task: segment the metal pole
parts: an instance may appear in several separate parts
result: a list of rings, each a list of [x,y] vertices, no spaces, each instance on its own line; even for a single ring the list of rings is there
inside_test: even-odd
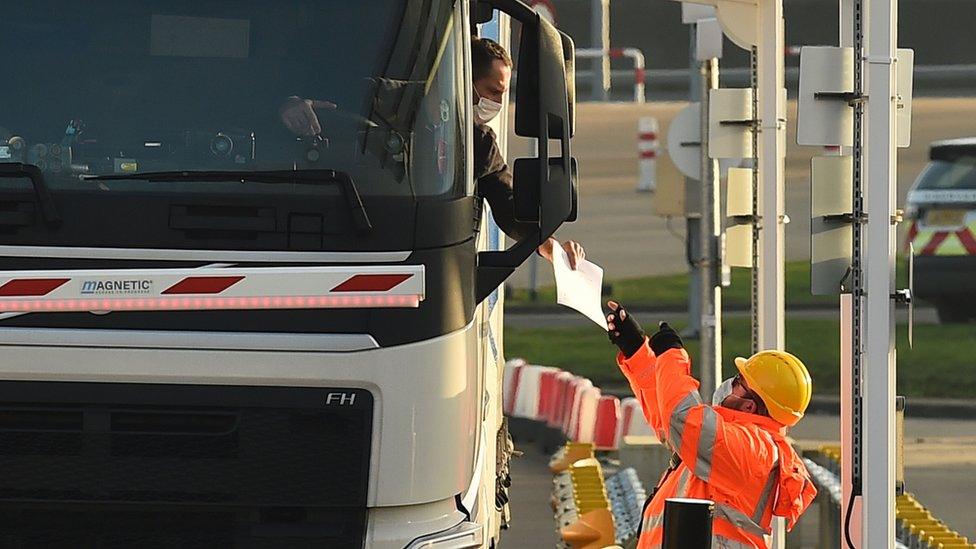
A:
[[[896,140],[895,118],[897,19],[897,0],[863,0],[867,4],[866,69],[866,133],[869,138],[866,149],[866,221],[864,254],[865,264],[863,417],[863,463],[871,466],[863,468],[863,542],[865,547],[887,547],[894,538],[895,493],[895,389],[894,312],[895,226],[892,220],[895,208]]]
[[[759,294],[759,329],[758,340],[760,349],[783,349],[785,344],[784,305],[784,270],[785,248],[784,242],[785,226],[783,185],[785,153],[785,97],[783,47],[784,41],[782,0],[764,0],[761,5],[762,35],[757,61],[758,67],[759,144],[760,210],[762,229],[760,233]]]
[[[699,334],[700,342],[700,390],[703,395],[710,396],[721,382],[721,287],[719,276],[721,261],[718,244],[721,230],[720,215],[719,171],[718,160],[709,157],[708,148],[709,91],[718,88],[718,59],[712,58],[700,64],[701,88],[701,134],[702,138],[700,184],[701,188],[700,259],[699,264],[701,300],[701,310]]]
[[[688,212],[686,219],[686,255],[689,266],[689,299],[688,308],[689,314],[688,325],[681,335],[693,339],[698,337],[702,314],[701,291],[702,284],[701,270],[696,259],[701,256],[700,229],[700,212]],[[696,42],[697,24],[692,24],[688,26],[690,31],[689,66],[689,101],[694,102],[700,100],[700,81],[701,77],[696,59]],[[693,189],[700,183],[693,178],[685,177],[686,189]],[[702,150],[707,149],[702,142]]]
[[[757,59],[758,82],[759,136],[758,142],[759,210],[762,226],[759,241],[758,288],[758,325],[757,344],[760,349],[785,349],[784,269],[785,255],[785,208],[783,186],[785,166],[785,145],[786,133],[784,65],[784,35],[783,0],[763,0],[760,4],[760,40]],[[773,537],[771,548],[782,549],[785,545],[785,525],[783,519],[775,518],[772,523]]]
[[[600,78],[594,82],[593,95],[595,100],[607,101],[609,97],[610,81],[610,63],[609,54],[610,44],[609,21],[609,12],[610,0],[591,0],[591,33],[592,47],[604,51],[595,70]]]

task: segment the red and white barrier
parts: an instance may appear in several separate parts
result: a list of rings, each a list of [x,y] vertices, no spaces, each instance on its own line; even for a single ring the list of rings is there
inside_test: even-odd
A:
[[[640,104],[645,103],[645,89],[646,81],[645,58],[642,52],[636,48],[613,48],[608,51],[611,58],[628,58],[632,60],[634,68],[634,102]]]
[[[556,395],[554,404],[547,419],[547,426],[551,428],[558,429],[562,427],[569,405],[567,402],[570,384],[576,376],[568,372],[560,372],[556,377]]]
[[[600,389],[592,387],[583,390],[581,394],[580,405],[574,430],[574,436],[570,437],[575,441],[580,442],[593,442],[594,438],[594,430],[596,422],[598,403],[602,395]]]
[[[645,58],[641,50],[634,48],[613,48],[608,50],[588,48],[577,48],[574,55],[578,58],[603,59],[608,58],[627,58],[632,60],[634,73],[634,102],[642,105],[645,101],[645,89],[646,81]]]
[[[539,394],[539,403],[536,418],[541,421],[547,421],[556,405],[556,376],[562,371],[558,370],[550,370],[542,373],[540,377]]]
[[[577,430],[579,413],[582,400],[582,395],[583,391],[593,387],[592,382],[585,378],[577,377],[570,383],[569,392],[567,399],[569,406],[564,419],[563,432],[569,439],[575,440]]]
[[[511,417],[523,418],[545,423],[549,428],[560,429],[567,439],[574,442],[591,443],[599,450],[617,450],[625,436],[632,435],[650,436],[654,434],[645,419],[637,398],[628,397],[621,400],[614,396],[605,395],[589,380],[557,368],[526,364],[524,360],[516,359],[506,363],[503,380],[503,404],[505,413]]]
[[[659,148],[658,139],[658,123],[655,117],[640,117],[639,121],[638,134],[639,177],[636,191],[651,192],[656,190],[657,158]]]
[[[644,416],[639,401],[633,397],[626,397],[621,402],[621,420],[618,430],[618,440],[622,440],[624,436],[634,435],[651,436],[654,434],[651,429]]]
[[[512,415],[514,408],[515,396],[519,385],[522,367],[527,363],[521,358],[509,359],[505,364],[503,371],[503,410],[506,415]]]
[[[594,445],[597,450],[616,450],[619,446],[618,426],[620,423],[621,413],[620,402],[617,397],[607,395],[600,398],[598,403],[594,431],[593,441]]]
[[[524,365],[520,370],[519,381],[515,392],[512,416],[536,420],[539,419],[540,390],[542,374],[546,372],[556,370],[555,368],[532,365]]]

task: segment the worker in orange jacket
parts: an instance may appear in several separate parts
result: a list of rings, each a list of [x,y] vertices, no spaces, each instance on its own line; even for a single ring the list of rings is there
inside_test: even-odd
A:
[[[817,494],[803,462],[786,439],[786,429],[800,421],[811,397],[811,379],[801,360],[783,351],[762,351],[747,359],[737,358],[734,363],[740,373],[717,387],[710,406],[704,403],[698,391],[699,383],[690,374],[690,360],[677,333],[663,321],[658,331],[648,339],[635,319],[615,302],[609,302],[611,313],[607,316],[610,339],[620,350],[617,361],[641,405],[647,421],[657,435],[676,454],[644,510],[637,549],[656,549],[662,545],[665,499],[677,497],[707,499],[716,503],[711,542],[715,549],[767,548],[772,516],[785,517],[790,530]]]

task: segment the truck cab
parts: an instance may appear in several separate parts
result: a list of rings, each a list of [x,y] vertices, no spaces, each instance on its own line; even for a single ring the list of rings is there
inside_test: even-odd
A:
[[[14,547],[489,547],[504,524],[508,440],[501,412],[501,282],[561,225],[575,217],[575,165],[570,149],[573,121],[572,42],[518,0],[379,0],[368,2],[285,0],[228,3],[143,0],[133,2],[44,0],[3,8],[0,43],[14,65],[0,91],[0,410],[0,522],[4,543]],[[538,228],[531,236],[506,246],[476,190],[472,167],[470,35],[482,23],[506,30],[509,17],[521,23],[515,132],[539,140],[539,156],[514,162],[516,217]],[[286,123],[288,107],[298,104],[310,132]]]

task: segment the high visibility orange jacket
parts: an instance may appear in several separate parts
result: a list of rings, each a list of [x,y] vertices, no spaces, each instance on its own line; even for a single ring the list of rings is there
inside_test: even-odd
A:
[[[802,461],[785,438],[785,427],[770,418],[703,403],[698,391],[699,383],[690,375],[690,360],[684,349],[670,349],[657,358],[646,342],[629,360],[618,353],[618,364],[628,380],[652,429],[681,459],[681,464],[669,474],[645,511],[638,549],[656,549],[662,545],[665,499],[675,497],[707,499],[715,502],[715,517],[712,531],[714,548],[768,548],[763,536],[769,534],[772,515],[785,517],[790,530],[815,497],[816,490]]]

